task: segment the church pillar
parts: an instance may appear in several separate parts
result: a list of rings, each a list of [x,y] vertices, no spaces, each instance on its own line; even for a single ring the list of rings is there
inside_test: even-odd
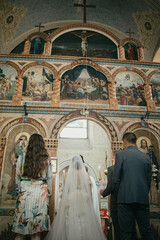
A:
[[[123,141],[112,141],[111,144],[112,152],[116,151],[124,149],[123,148]]]
[[[119,59],[124,60],[125,59],[125,55],[124,46],[120,45],[118,46],[119,54]]]
[[[12,105],[17,105],[15,106],[21,105],[22,90],[23,84],[23,78],[21,76],[17,76],[19,77],[16,77],[16,83],[15,92],[12,99]]]
[[[50,41],[46,41],[45,44],[45,48],[44,55],[51,55],[51,42]]]
[[[30,40],[26,40],[25,42],[24,49],[22,53],[23,54],[29,54],[30,48],[30,44],[31,44]]]
[[[0,178],[2,173],[2,171],[1,173],[2,169],[3,161],[4,151],[6,143],[6,138],[2,137],[4,138],[0,137]]]
[[[151,89],[151,85],[149,84],[145,84],[147,85],[144,85],[145,94],[145,98],[147,103],[147,110],[150,111],[151,111],[155,110],[155,101],[153,101],[152,96]]]
[[[116,96],[116,89],[115,82],[109,82],[108,86],[109,94],[109,102],[110,108],[116,108],[117,110],[118,106],[118,102]]]
[[[142,47],[139,47],[138,49],[139,61],[144,61],[144,51]]]
[[[57,170],[53,172],[52,185],[52,195],[49,199],[49,214],[51,221],[52,222],[53,222],[54,216],[54,211],[55,205],[54,207],[55,199],[55,183],[58,166],[57,165],[58,165],[57,156],[58,140],[56,139],[49,139],[45,138],[44,141],[45,139],[45,145],[49,154],[49,155],[51,159],[51,164],[52,162],[53,157],[56,162],[56,169]]]
[[[55,107],[59,106],[60,102],[60,87],[61,79],[57,77],[57,78],[54,79],[53,84],[53,94],[51,100],[51,105],[52,107],[57,106]]]

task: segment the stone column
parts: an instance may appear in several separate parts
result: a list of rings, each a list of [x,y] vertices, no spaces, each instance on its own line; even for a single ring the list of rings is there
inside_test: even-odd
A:
[[[12,105],[18,106],[21,105],[22,92],[23,82],[23,78],[21,76],[17,76],[16,79],[16,83],[15,92],[12,98]]]
[[[3,161],[4,151],[6,143],[6,138],[2,137],[4,138],[0,137],[0,178],[2,173],[2,171],[1,173],[2,169]]]
[[[51,106],[55,107],[59,106],[60,102],[60,87],[61,79],[57,77],[57,78],[54,79],[53,86],[53,94],[51,100]]]
[[[117,110],[118,106],[118,102],[116,96],[116,89],[115,82],[109,82],[108,86],[109,94],[109,102],[110,108],[116,108]]]
[[[58,140],[56,139],[46,139],[45,137],[44,141],[45,139],[45,145],[48,151],[50,158],[54,157],[54,159],[56,162],[57,166],[56,170],[59,168],[58,167],[57,152],[58,146]],[[51,221],[52,222],[53,222],[54,216],[54,210],[55,208],[54,204],[55,200],[55,186],[56,174],[58,174],[58,172],[56,171],[54,173],[53,171],[52,186],[52,195],[49,200],[49,213]],[[52,159],[51,160],[52,162]]]
[[[52,42],[48,41],[46,42],[45,43],[45,48],[44,55],[51,55],[51,43]]]
[[[144,85],[145,94],[145,98],[147,103],[147,109],[148,111],[152,111],[155,110],[155,100],[154,102],[152,98],[151,85],[149,84],[145,84],[147,85]]]
[[[118,47],[119,55],[119,59],[124,60],[125,60],[125,53],[124,46],[120,45]]]
[[[139,61],[144,61],[144,51],[142,47],[139,47],[138,49]]]
[[[31,43],[30,40],[26,40],[25,42],[24,49],[22,53],[23,54],[29,54],[30,48]]]

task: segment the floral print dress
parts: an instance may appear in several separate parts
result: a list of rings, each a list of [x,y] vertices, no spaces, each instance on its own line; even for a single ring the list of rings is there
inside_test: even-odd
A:
[[[13,218],[13,224],[12,231],[23,235],[34,234],[39,232],[46,231],[50,230],[49,206],[49,198],[52,188],[52,176],[51,165],[49,163],[48,172],[44,172],[43,176],[36,180],[31,179],[24,177],[22,177],[24,160],[24,155],[22,155],[17,159],[16,176],[16,183],[19,190],[17,199],[16,203],[15,214]]]

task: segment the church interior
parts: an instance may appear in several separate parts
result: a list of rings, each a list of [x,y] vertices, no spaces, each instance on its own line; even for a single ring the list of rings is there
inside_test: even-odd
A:
[[[65,179],[70,160],[74,155],[81,154],[84,158],[89,174],[96,180],[97,189],[102,178],[107,183],[106,169],[113,164],[113,152],[123,149],[122,135],[127,132],[134,132],[137,137],[137,147],[144,151],[149,151],[152,162],[152,175],[154,179],[155,189],[150,196],[151,226],[155,240],[160,239],[160,176],[159,172],[160,158],[160,0],[123,0],[119,1],[115,0],[98,1],[94,0],[47,0],[20,0],[0,0],[0,7],[0,154],[0,240],[14,239],[14,235],[11,231],[12,221],[16,199],[15,170],[17,157],[25,152],[29,138],[34,133],[40,133],[43,137],[52,162],[53,178],[52,196],[50,200],[50,216],[53,222],[58,203],[58,196]],[[99,195],[99,204],[102,226],[108,236],[108,240],[114,240],[109,214],[109,197],[102,199]]]

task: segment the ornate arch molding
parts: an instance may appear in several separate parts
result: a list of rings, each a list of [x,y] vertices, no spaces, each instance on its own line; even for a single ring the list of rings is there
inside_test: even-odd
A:
[[[111,78],[111,74],[105,69],[104,69],[94,62],[88,59],[84,59],[86,58],[77,60],[69,65],[66,66],[61,69],[60,69],[58,73],[59,77],[66,71],[70,69],[72,69],[77,66],[82,64],[89,65],[96,69],[97,70],[102,72],[108,79],[109,81]]]
[[[30,63],[26,65],[24,65],[26,66],[22,68],[21,73],[22,77],[24,75],[25,71],[31,67],[36,66],[42,66],[46,67],[50,69],[54,76],[54,79],[57,75],[57,71],[54,66],[53,66],[50,64],[46,62],[42,62],[41,64],[38,64],[38,62],[33,62],[31,63]]]
[[[6,63],[0,63],[3,65],[8,65],[12,67],[12,69],[13,67],[15,71],[16,69],[17,75],[20,75],[21,70],[18,65],[13,62],[9,61],[6,61]]]
[[[151,130],[155,133],[160,137],[160,128],[157,126],[148,122],[149,123],[146,123],[145,127],[142,128],[145,130]],[[131,132],[141,127],[142,129],[141,123],[139,122],[137,122],[133,124],[126,129],[124,133],[129,132]]]
[[[57,122],[52,130],[51,134],[51,138],[56,139],[58,138],[58,134],[61,128],[65,126],[68,123],[76,119],[81,118],[85,118],[92,121],[96,122],[102,126],[104,130],[108,129],[109,132],[111,136],[112,141],[118,141],[118,138],[117,133],[114,127],[109,120],[100,115],[95,112],[91,111],[89,112],[89,116],[87,117],[82,116],[80,112],[80,110],[76,111],[74,111],[69,114],[64,116]]]
[[[47,34],[43,32],[35,32],[31,34],[25,39],[31,41],[33,41],[31,40],[35,37],[42,37],[45,41],[49,41],[50,39],[48,35],[49,34]]]
[[[143,46],[140,41],[134,38],[124,38],[126,39],[122,39],[120,42],[120,45],[124,46],[127,42],[131,42],[136,43],[134,44],[138,47],[142,47],[143,49]]]
[[[86,24],[82,23],[80,25],[80,23],[78,24],[71,24],[60,28],[56,30],[52,33],[50,35],[50,41],[53,42],[56,38],[65,33],[73,30],[78,30],[82,29],[91,30],[98,32],[108,37],[118,46],[120,42],[120,39],[110,31],[97,25],[93,24],[85,23]]]
[[[147,83],[146,75],[144,74],[145,73],[140,70],[135,68],[128,69],[127,67],[123,67],[118,69],[113,73],[112,77],[114,81],[118,73],[125,71],[129,71],[137,73],[143,80],[146,85]]]
[[[27,123],[32,125],[38,128],[40,132],[41,135],[45,138],[47,135],[45,130],[41,123],[36,120],[32,118],[28,118],[26,123],[23,122],[23,118],[21,117],[22,118],[18,118],[11,121],[3,128],[1,134],[0,132],[1,137],[6,137],[8,130],[12,127],[17,125],[18,124],[27,124]]]
[[[152,83],[150,81],[153,75],[158,74],[160,74],[160,70],[155,70],[151,72],[147,77],[147,82],[150,83]]]

